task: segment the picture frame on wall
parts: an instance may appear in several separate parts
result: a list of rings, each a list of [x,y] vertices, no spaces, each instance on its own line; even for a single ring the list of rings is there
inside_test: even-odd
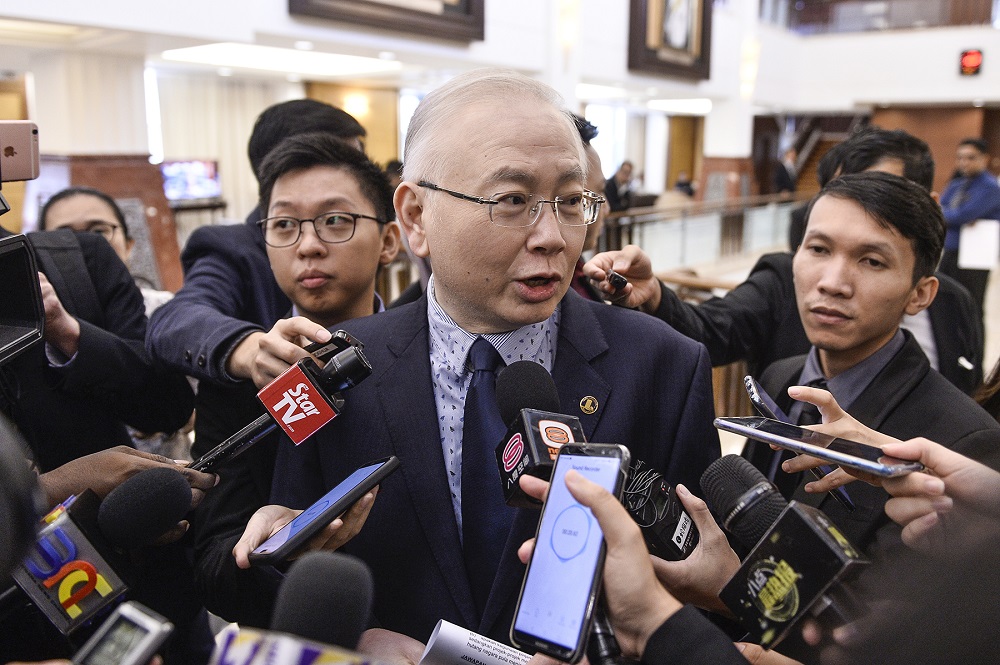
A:
[[[712,0],[630,0],[630,19],[628,65],[629,70],[679,78],[698,80],[710,78],[710,57]]]
[[[484,40],[484,0],[288,0],[289,15],[314,17],[455,41]]]

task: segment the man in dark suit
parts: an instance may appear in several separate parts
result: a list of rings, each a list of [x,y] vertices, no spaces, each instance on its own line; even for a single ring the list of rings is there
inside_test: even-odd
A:
[[[41,471],[47,471],[80,457],[118,445],[133,446],[126,424],[146,432],[173,431],[187,423],[195,398],[183,374],[168,370],[151,359],[144,348],[146,321],[142,296],[127,269],[106,240],[97,234],[58,230],[29,234],[29,240],[35,247],[45,308],[45,344],[36,346],[8,364],[0,381],[0,408],[9,412],[31,447]],[[12,235],[0,228],[0,238]]]
[[[460,76],[424,97],[410,124],[405,153],[404,182],[395,190],[395,208],[415,255],[431,258],[434,272],[425,295],[414,303],[342,326],[364,343],[375,374],[347,393],[343,414],[300,447],[280,447],[274,480],[273,502],[303,509],[363,463],[391,453],[401,458],[401,469],[383,482],[366,525],[344,549],[361,557],[373,570],[376,587],[374,616],[380,628],[366,631],[359,649],[376,657],[417,660],[438,619],[444,619],[506,642],[524,567],[516,558],[517,547],[535,531],[538,512],[504,507],[493,449],[503,434],[486,436],[486,423],[500,420],[496,407],[473,399],[496,375],[479,363],[483,354],[504,365],[519,359],[537,362],[553,374],[563,410],[579,417],[589,440],[623,443],[673,483],[696,483],[705,467],[720,454],[717,436],[713,429],[709,362],[705,349],[652,318],[567,293],[588,225],[597,218],[597,199],[585,194],[586,160],[578,132],[556,93],[546,85],[511,72],[486,70]],[[480,547],[490,537],[497,541],[494,548]],[[474,417],[484,424],[465,428]],[[482,138],[471,148],[467,136]]]
[[[924,435],[979,461],[996,464],[997,423],[985,411],[934,371],[910,333],[898,329],[903,313],[913,314],[926,307],[935,296],[938,280],[932,273],[942,251],[945,228],[940,208],[924,190],[908,181],[878,172],[840,177],[827,185],[811,207],[803,243],[794,259],[795,296],[801,320],[812,347],[807,355],[780,360],[765,371],[761,382],[794,421],[810,425],[818,421],[807,404],[790,400],[786,389],[793,385],[823,385],[846,411],[867,426],[902,440]],[[887,495],[880,489],[857,482],[846,488],[857,508],[852,512],[824,495],[809,497],[798,477],[793,475],[796,498],[820,505],[856,547],[866,549],[875,544],[876,535],[888,522],[883,510]]]
[[[767,253],[759,259],[745,281],[720,298],[713,298],[699,305],[687,304],[653,275],[648,256],[637,246],[627,246],[621,251],[598,254],[583,269],[591,278],[604,279],[606,269],[612,267],[631,281],[622,304],[640,308],[672,325],[675,329],[707,345],[714,366],[746,359],[750,373],[757,377],[774,361],[807,352],[810,346],[795,306],[791,260],[804,232],[804,211],[802,227],[795,233],[791,252]],[[901,325],[912,332],[935,368],[966,394],[971,394],[982,381],[983,331],[971,295],[954,280],[937,273],[940,287],[932,306],[914,316],[905,316]],[[903,131],[868,127],[827,153],[817,169],[822,185],[838,175],[878,170],[903,176],[931,191],[935,166],[927,144]]]
[[[263,237],[257,224],[263,216],[259,208],[254,209],[243,224],[201,227],[192,234],[181,256],[185,274],[184,286],[168,304],[156,310],[150,320],[146,343],[151,354],[163,363],[200,380],[196,409],[203,416],[196,417],[193,454],[196,458],[262,414],[250,374],[257,343],[263,333],[290,310],[292,303],[279,287],[270,268]],[[313,100],[303,99],[280,103],[266,109],[257,119],[248,144],[248,153],[255,176],[267,154],[284,138],[312,131],[328,132],[361,150],[365,131],[353,117],[338,108]],[[226,408],[201,409],[205,403]]]

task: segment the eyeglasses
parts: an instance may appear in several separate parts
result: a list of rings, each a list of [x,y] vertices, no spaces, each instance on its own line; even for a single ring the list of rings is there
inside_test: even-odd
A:
[[[349,241],[354,235],[357,220],[361,218],[374,220],[380,224],[385,224],[383,220],[369,215],[337,211],[322,214],[312,219],[303,219],[281,216],[267,218],[258,222],[267,245],[278,248],[294,245],[301,237],[303,224],[312,223],[318,238],[323,242],[333,244]]]
[[[504,192],[495,194],[488,198],[469,195],[443,188],[427,181],[418,181],[418,186],[446,193],[456,198],[488,206],[490,219],[493,224],[504,227],[527,227],[533,225],[540,217],[544,204],[551,204],[555,217],[559,223],[568,226],[587,226],[596,221],[605,198],[588,190],[584,190],[546,200],[534,194],[519,192]]]
[[[100,235],[110,242],[118,228],[118,225],[99,220],[92,220],[76,227],[83,226],[82,231]]]

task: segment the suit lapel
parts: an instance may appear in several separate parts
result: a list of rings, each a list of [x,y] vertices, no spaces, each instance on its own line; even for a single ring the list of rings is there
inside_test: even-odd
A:
[[[376,388],[383,414],[394,414],[385,418],[394,452],[403,463],[399,471],[403,476],[419,521],[448,590],[460,611],[467,626],[474,626],[476,614],[473,598],[465,570],[460,538],[452,504],[436,419],[436,407],[430,371],[426,296],[412,305],[413,315],[401,323],[387,343],[388,350],[395,359],[376,377]]]
[[[596,428],[611,390],[610,386],[589,363],[608,348],[598,323],[585,300],[571,289],[563,299],[553,376],[560,398],[562,413],[579,417],[585,434],[589,440]],[[535,536],[540,511],[521,509],[517,514],[505,547],[497,577],[486,606],[479,632],[483,634],[493,634],[492,628],[520,589],[525,567],[517,558],[517,550],[524,541]],[[593,413],[588,413],[591,404],[596,405]],[[588,406],[585,411],[581,404]]]

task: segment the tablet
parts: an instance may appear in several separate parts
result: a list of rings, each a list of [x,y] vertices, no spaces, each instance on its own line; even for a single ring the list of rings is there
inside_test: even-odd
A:
[[[756,417],[723,417],[715,419],[714,424],[716,428],[738,434],[799,453],[810,455],[839,465],[853,468],[882,477],[895,477],[922,470],[923,466],[920,462],[903,460],[885,455],[880,448],[836,437],[768,418]]]

